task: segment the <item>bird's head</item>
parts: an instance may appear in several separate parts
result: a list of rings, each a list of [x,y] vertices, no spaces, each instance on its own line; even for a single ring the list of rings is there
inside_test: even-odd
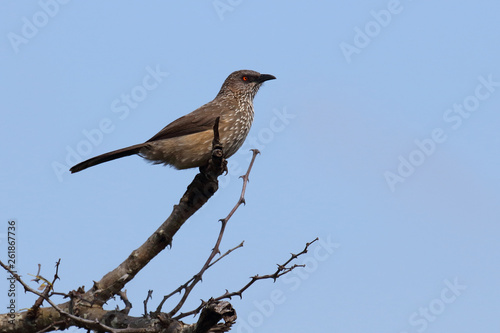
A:
[[[276,77],[272,75],[268,74],[261,74],[255,71],[249,70],[240,70],[232,73],[227,77],[220,90],[219,95],[224,94],[229,94],[234,95],[237,97],[245,96],[253,99],[258,90],[262,84],[266,81],[276,79]]]

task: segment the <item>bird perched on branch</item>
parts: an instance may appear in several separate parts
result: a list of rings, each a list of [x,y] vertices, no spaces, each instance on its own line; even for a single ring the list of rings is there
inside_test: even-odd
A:
[[[205,165],[211,157],[213,134],[213,127],[217,117],[219,117],[219,130],[220,140],[223,145],[224,157],[229,158],[241,147],[250,130],[254,115],[253,100],[258,90],[265,81],[276,79],[274,75],[260,73],[250,70],[239,70],[229,75],[223,84],[218,94],[213,100],[190,113],[177,119],[168,125],[146,142],[106,153],[86,160],[72,167],[70,171],[74,173],[102,163],[126,156],[137,154],[155,164],[171,165],[178,169],[184,169],[198,167]]]

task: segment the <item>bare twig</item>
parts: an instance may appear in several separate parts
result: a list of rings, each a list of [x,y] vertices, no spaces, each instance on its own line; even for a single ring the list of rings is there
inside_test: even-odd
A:
[[[41,305],[43,304],[44,299],[46,299],[52,295],[51,290],[54,290],[54,285],[57,279],[59,279],[58,272],[59,267],[61,260],[60,258],[55,265],[55,272],[54,277],[52,283],[46,279],[42,277],[40,273],[42,265],[38,264],[38,271],[36,277],[33,281],[38,283],[42,279],[46,284],[46,285],[42,294],[35,302],[33,306],[29,309],[28,314],[28,318],[35,318]]]
[[[244,241],[243,240],[240,244],[231,249],[230,249],[227,251],[213,262],[207,267],[209,268],[215,264],[226,256],[230,254],[232,252],[239,248],[243,247],[244,243]]]
[[[148,293],[146,298],[143,302],[144,306],[144,317],[148,317],[147,306],[148,300],[153,298],[152,297],[153,290],[148,290]]]
[[[40,278],[39,278],[41,271],[41,265],[39,262],[38,267],[38,271],[35,277],[35,279],[31,280],[37,283],[39,282]]]
[[[281,266],[285,266],[287,265],[292,261],[301,255],[307,253],[307,251],[310,245],[319,240],[318,236],[317,238],[316,238],[312,241],[306,244],[305,248],[300,252],[296,254],[291,253],[291,258],[286,262]]]
[[[56,280],[60,279],[58,275],[59,266],[60,266],[61,259],[59,258],[60,259],[56,262],[55,266],[55,270],[56,270],[54,275],[54,279],[53,280],[52,285],[54,285]]]
[[[244,197],[246,190],[247,184],[249,181],[249,175],[254,163],[256,156],[261,152],[257,149],[250,149],[253,153],[253,155],[250,163],[246,173],[243,175],[239,177],[243,179],[243,185],[239,200],[230,212],[227,217],[223,219],[220,221],[224,224],[228,223],[227,222],[232,216],[236,211],[241,204],[245,204],[246,202]]]

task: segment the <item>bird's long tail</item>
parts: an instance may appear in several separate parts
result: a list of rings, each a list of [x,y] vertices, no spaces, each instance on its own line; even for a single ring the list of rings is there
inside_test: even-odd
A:
[[[106,162],[123,157],[135,154],[138,154],[141,149],[148,145],[146,143],[142,143],[110,152],[91,158],[76,165],[71,168],[70,171],[72,173],[78,172],[90,167]]]

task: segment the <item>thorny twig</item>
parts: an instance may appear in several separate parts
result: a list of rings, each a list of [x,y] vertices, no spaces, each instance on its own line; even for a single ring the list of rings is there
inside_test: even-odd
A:
[[[244,241],[243,240],[240,244],[231,249],[230,249],[227,251],[222,255],[210,264],[208,267],[209,268],[228,255],[235,250],[239,248],[243,247],[244,243]]]

